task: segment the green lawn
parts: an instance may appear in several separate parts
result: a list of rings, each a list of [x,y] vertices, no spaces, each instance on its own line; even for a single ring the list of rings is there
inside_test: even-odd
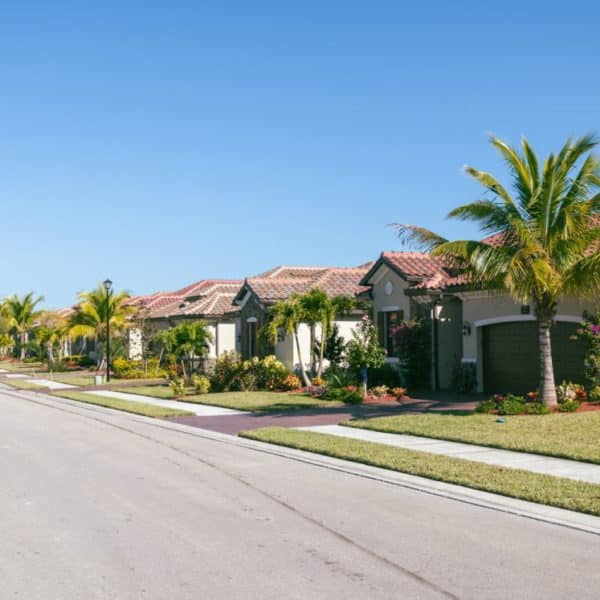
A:
[[[106,407],[131,413],[155,418],[192,415],[193,413],[176,409],[168,408],[135,402],[74,391],[64,391],[60,390],[53,393],[51,395],[86,403]]]
[[[0,361],[0,369],[5,369],[9,371],[16,372],[25,372],[34,371],[38,372],[43,367],[42,363],[37,362],[35,363],[26,363],[7,361]]]
[[[600,464],[600,411],[574,414],[556,414],[540,416],[508,416],[505,423],[496,423],[497,416],[473,414],[464,416],[428,414],[422,415],[404,415],[352,420],[340,423],[347,426],[374,430],[383,432],[405,434],[476,444],[504,449],[527,452]]]
[[[600,516],[600,486],[583,482],[534,473],[522,470],[499,467],[462,459],[437,455],[348,438],[311,432],[275,427],[269,427],[239,433],[244,437],[383,468],[530,501]]]
[[[20,379],[12,379],[0,378],[0,382],[11,387],[18,389],[26,390],[39,389],[43,388],[44,386],[37,384],[31,382],[26,380]]]
[[[74,371],[72,372],[66,372],[52,373],[52,376],[48,372],[40,376],[64,383],[81,386],[95,386],[94,372],[90,373],[83,373],[80,371]],[[121,379],[112,377],[108,385],[120,386],[124,386],[129,383],[136,384],[140,383],[161,382],[164,380],[160,379],[149,379],[145,380],[135,379]]]
[[[217,406],[246,411],[274,411],[313,408],[326,406],[331,407],[340,406],[340,403],[323,401],[312,397],[307,394],[294,394],[263,391],[253,392],[232,392],[212,393],[200,395],[190,395],[178,398],[178,401]],[[120,391],[166,399],[173,399],[173,394],[169,386],[140,386],[142,387],[123,388],[117,389]]]

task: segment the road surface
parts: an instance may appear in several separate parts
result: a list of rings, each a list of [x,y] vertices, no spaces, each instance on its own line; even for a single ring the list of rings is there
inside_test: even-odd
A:
[[[600,598],[600,536],[450,500],[243,447],[232,442],[206,439],[174,430],[164,423],[30,394],[0,391],[0,512],[3,532],[0,547],[0,598],[33,600],[150,599],[164,600],[253,599],[401,599],[458,598],[471,599]]]

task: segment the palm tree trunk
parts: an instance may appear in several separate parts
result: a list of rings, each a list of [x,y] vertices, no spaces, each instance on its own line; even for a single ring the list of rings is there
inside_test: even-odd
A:
[[[311,377],[315,375],[315,354],[314,347],[316,338],[315,325],[313,322],[310,326],[310,347],[309,366],[309,370]]]
[[[549,407],[553,407],[557,405],[557,399],[554,375],[551,342],[551,320],[547,319],[538,319],[539,344],[540,366],[540,376],[539,397],[544,404]]]
[[[300,363],[301,374],[303,382],[305,386],[310,386],[310,381],[308,377],[306,372],[305,367],[303,360],[302,355],[297,328],[295,328],[293,333],[296,343],[297,350],[298,354],[298,358]]]
[[[321,336],[319,352],[319,363],[317,376],[320,378],[323,372],[324,355],[326,340],[326,326],[323,321],[321,324]]]
[[[20,353],[20,359],[21,361],[25,360],[26,356],[26,348],[25,346],[27,342],[27,336],[26,332],[22,332],[20,335],[20,346],[21,344]]]

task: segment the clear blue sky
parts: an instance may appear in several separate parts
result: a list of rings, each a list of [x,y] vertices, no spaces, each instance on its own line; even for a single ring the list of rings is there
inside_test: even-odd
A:
[[[460,172],[464,163],[501,173],[503,169],[485,137],[491,132],[516,143],[524,133],[543,154],[560,145],[566,136],[598,129],[600,118],[598,3],[576,3],[571,11],[551,2],[362,2],[321,0],[297,2],[74,2],[4,3],[0,20],[0,205],[2,252],[0,295],[35,289],[52,308],[72,304],[77,291],[91,287],[106,277],[137,294],[176,288],[202,278],[241,278],[280,264],[354,265],[377,257],[381,250],[399,247],[387,224],[394,221],[421,223],[449,236],[477,235],[468,226],[444,220],[451,206],[478,198],[479,188]]]

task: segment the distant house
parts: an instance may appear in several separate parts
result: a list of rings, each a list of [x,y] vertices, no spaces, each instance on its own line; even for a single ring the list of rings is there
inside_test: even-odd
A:
[[[505,391],[526,392],[538,388],[538,338],[532,307],[517,304],[508,295],[472,288],[464,275],[458,273],[440,259],[425,253],[411,252],[383,252],[359,283],[370,288],[380,341],[388,350],[389,361],[399,361],[394,354],[393,325],[398,322],[422,316],[430,320],[432,335],[432,386],[437,389],[451,389],[453,385],[453,374],[460,365],[471,365],[477,376],[477,390],[489,392]],[[555,375],[557,380],[583,381],[584,358],[581,343],[572,339],[584,311],[594,309],[593,303],[565,297],[559,306],[555,325],[552,331]],[[491,244],[500,242],[496,235],[483,240]]]
[[[131,302],[139,308],[139,319],[148,323],[150,331],[160,331],[184,322],[202,319],[207,323],[207,327],[213,338],[209,348],[208,359],[214,359],[224,352],[238,351],[238,320],[237,311],[232,302],[241,284],[241,280],[211,280],[200,281],[173,292],[160,292],[150,295],[133,298]],[[130,358],[141,355],[140,329],[133,329],[129,331],[130,339]]]
[[[303,293],[313,289],[321,289],[331,297],[342,295],[352,296],[368,291],[368,287],[360,286],[359,282],[371,267],[372,263],[356,267],[300,267],[280,266],[259,275],[246,279],[234,298],[234,303],[239,309],[241,353],[244,359],[273,352],[290,370],[300,367],[300,359],[292,336],[281,334],[274,346],[260,337],[259,333],[268,320],[269,308],[278,301],[287,300],[293,293]],[[351,338],[351,331],[357,325],[361,315],[355,314],[345,317],[339,317],[336,322],[340,336],[347,340]],[[310,327],[302,323],[299,328],[299,338],[303,360],[308,364],[311,352],[310,343]],[[317,325],[316,336],[320,339],[320,329]]]

